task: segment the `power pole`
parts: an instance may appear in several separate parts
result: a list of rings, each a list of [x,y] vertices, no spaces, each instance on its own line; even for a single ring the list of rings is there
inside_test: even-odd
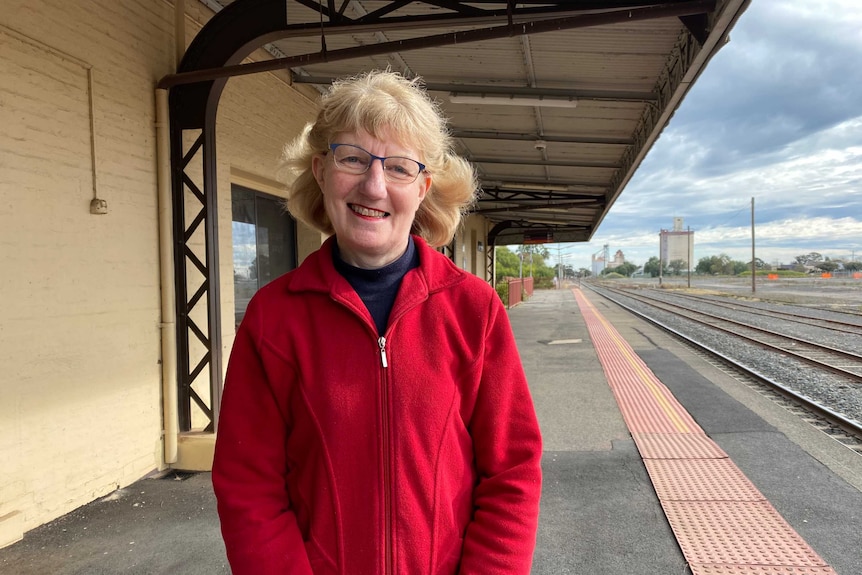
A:
[[[558,266],[557,275],[557,289],[561,289],[562,279],[562,267],[561,250],[561,246],[562,245],[558,244],[558,263],[557,268]]]
[[[663,272],[663,264],[662,241],[662,235],[660,232],[660,237],[659,260],[659,286],[663,285],[662,284]]]
[[[692,249],[691,230],[689,225],[688,229],[688,233],[686,237],[688,244],[688,254],[687,258],[688,276],[687,286],[690,290],[691,286],[691,265]]]
[[[751,252],[752,290],[753,295],[756,291],[756,276],[755,253],[755,218],[754,213],[755,199],[753,196],[751,199]]]

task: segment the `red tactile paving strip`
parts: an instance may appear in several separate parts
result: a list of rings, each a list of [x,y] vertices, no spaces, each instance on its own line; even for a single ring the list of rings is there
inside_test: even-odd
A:
[[[707,501],[711,502],[746,501],[763,501],[764,497],[731,460],[723,457],[723,459],[697,459],[643,460],[660,501]]]
[[[709,459],[726,458],[727,454],[716,444],[704,434],[668,434],[638,433],[632,432],[632,435],[643,458],[648,459]]]
[[[830,566],[820,567],[810,567],[775,565],[770,566],[762,565],[692,565],[692,575],[838,575]]]
[[[593,308],[586,310],[582,309],[595,348],[611,388],[618,402],[627,425],[632,433],[644,432],[663,433],[703,433],[697,424],[669,391],[657,378],[616,330]]]
[[[823,561],[780,516],[768,501],[713,501],[709,502],[673,501],[662,501],[662,505],[687,559],[693,564],[782,565],[814,567],[826,565]]]
[[[636,354],[630,346],[579,290],[573,290],[607,379],[641,455],[663,508],[693,575],[766,574],[805,575],[837,575],[792,528],[716,444],[702,430],[684,408]]]

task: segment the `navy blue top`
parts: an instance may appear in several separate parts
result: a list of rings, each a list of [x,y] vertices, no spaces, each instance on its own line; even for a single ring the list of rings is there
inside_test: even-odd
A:
[[[409,236],[408,248],[400,258],[388,265],[378,269],[366,269],[355,267],[343,261],[336,242],[333,247],[333,262],[336,269],[352,286],[368,309],[375,323],[378,334],[383,334],[388,324],[389,316],[402,280],[408,271],[419,266],[419,258],[412,236]]]

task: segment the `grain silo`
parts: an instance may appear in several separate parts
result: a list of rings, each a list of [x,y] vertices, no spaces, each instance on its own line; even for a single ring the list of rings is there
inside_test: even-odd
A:
[[[682,217],[673,217],[673,230],[662,229],[660,232],[660,255],[662,263],[664,267],[668,266],[671,262],[678,260],[685,261],[685,266],[681,269],[694,269],[692,264],[694,257],[694,231],[683,229],[684,223]]]

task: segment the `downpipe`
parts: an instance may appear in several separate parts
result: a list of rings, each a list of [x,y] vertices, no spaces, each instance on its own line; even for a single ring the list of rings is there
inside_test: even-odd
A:
[[[170,133],[168,99],[168,89],[156,89],[156,127],[159,230],[161,302],[161,316],[160,327],[161,335],[162,383],[163,455],[165,464],[169,465],[177,462],[178,452],[178,392],[176,376],[177,356],[175,310],[174,262],[172,224],[172,199],[170,159]]]

